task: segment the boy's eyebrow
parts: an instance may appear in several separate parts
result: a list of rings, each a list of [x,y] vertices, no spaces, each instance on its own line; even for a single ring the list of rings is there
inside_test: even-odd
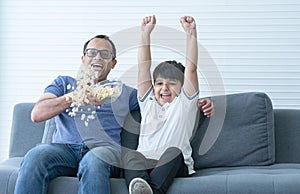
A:
[[[173,78],[159,78],[161,79],[156,79],[155,82],[169,81],[170,82],[177,82],[180,80]]]

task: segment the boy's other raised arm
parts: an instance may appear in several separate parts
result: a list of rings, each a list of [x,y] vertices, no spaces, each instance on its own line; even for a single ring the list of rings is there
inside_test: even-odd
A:
[[[150,68],[151,68],[151,56],[150,41],[150,37],[151,33],[154,28],[156,23],[156,19],[154,15],[153,16],[149,16],[142,19],[141,26],[141,31],[140,44],[138,48],[138,98],[142,98],[149,89],[151,87],[152,83]]]
[[[185,73],[184,84],[184,88],[188,95],[191,96],[198,92],[199,87],[198,84],[197,68],[198,58],[198,50],[197,37],[196,24],[194,18],[190,16],[184,16],[180,18],[180,22],[186,34],[186,58]]]

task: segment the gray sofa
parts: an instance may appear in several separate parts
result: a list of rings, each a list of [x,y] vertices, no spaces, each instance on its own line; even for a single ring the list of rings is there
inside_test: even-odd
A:
[[[262,194],[300,194],[300,109],[273,109],[270,98],[264,93],[258,92],[243,93],[212,97],[216,111],[215,116],[211,118],[200,116],[199,123],[195,132],[192,142],[196,173],[190,177],[175,179],[168,192],[170,194],[186,193],[191,194],[217,194],[222,193],[234,194],[253,193]],[[48,141],[51,136],[51,122],[31,123],[30,118],[30,112],[34,103],[21,103],[15,105],[14,110],[8,160],[0,162],[0,194],[13,193],[15,183],[22,158],[29,149],[39,143]],[[76,177],[58,177],[50,182],[48,194],[68,194],[77,193],[77,187],[78,181]],[[138,129],[139,112],[130,114],[124,128],[124,133],[134,134]],[[127,189],[123,178],[111,178],[111,190],[113,194],[127,194]],[[123,141],[123,145],[135,141],[137,136],[132,135],[130,139]]]

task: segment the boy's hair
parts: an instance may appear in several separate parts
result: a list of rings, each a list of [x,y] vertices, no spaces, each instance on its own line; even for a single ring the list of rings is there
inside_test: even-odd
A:
[[[153,79],[155,84],[157,78],[160,77],[167,79],[175,79],[180,81],[183,86],[184,80],[184,72],[185,68],[180,62],[176,62],[175,60],[171,61],[165,61],[161,63],[154,69],[153,74]]]
[[[106,35],[96,35],[96,36],[87,41],[84,45],[83,49],[83,53],[85,53],[86,48],[90,41],[96,38],[104,39],[108,41],[111,45],[112,46],[113,58],[112,57],[113,61],[116,57],[116,49],[115,45],[111,39]]]

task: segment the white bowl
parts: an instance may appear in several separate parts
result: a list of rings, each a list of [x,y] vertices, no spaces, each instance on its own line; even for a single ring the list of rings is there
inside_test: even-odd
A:
[[[97,99],[98,97],[99,102],[102,104],[112,103],[114,101],[119,97],[122,92],[122,82],[119,80],[106,80],[96,84],[94,88],[94,95]]]

